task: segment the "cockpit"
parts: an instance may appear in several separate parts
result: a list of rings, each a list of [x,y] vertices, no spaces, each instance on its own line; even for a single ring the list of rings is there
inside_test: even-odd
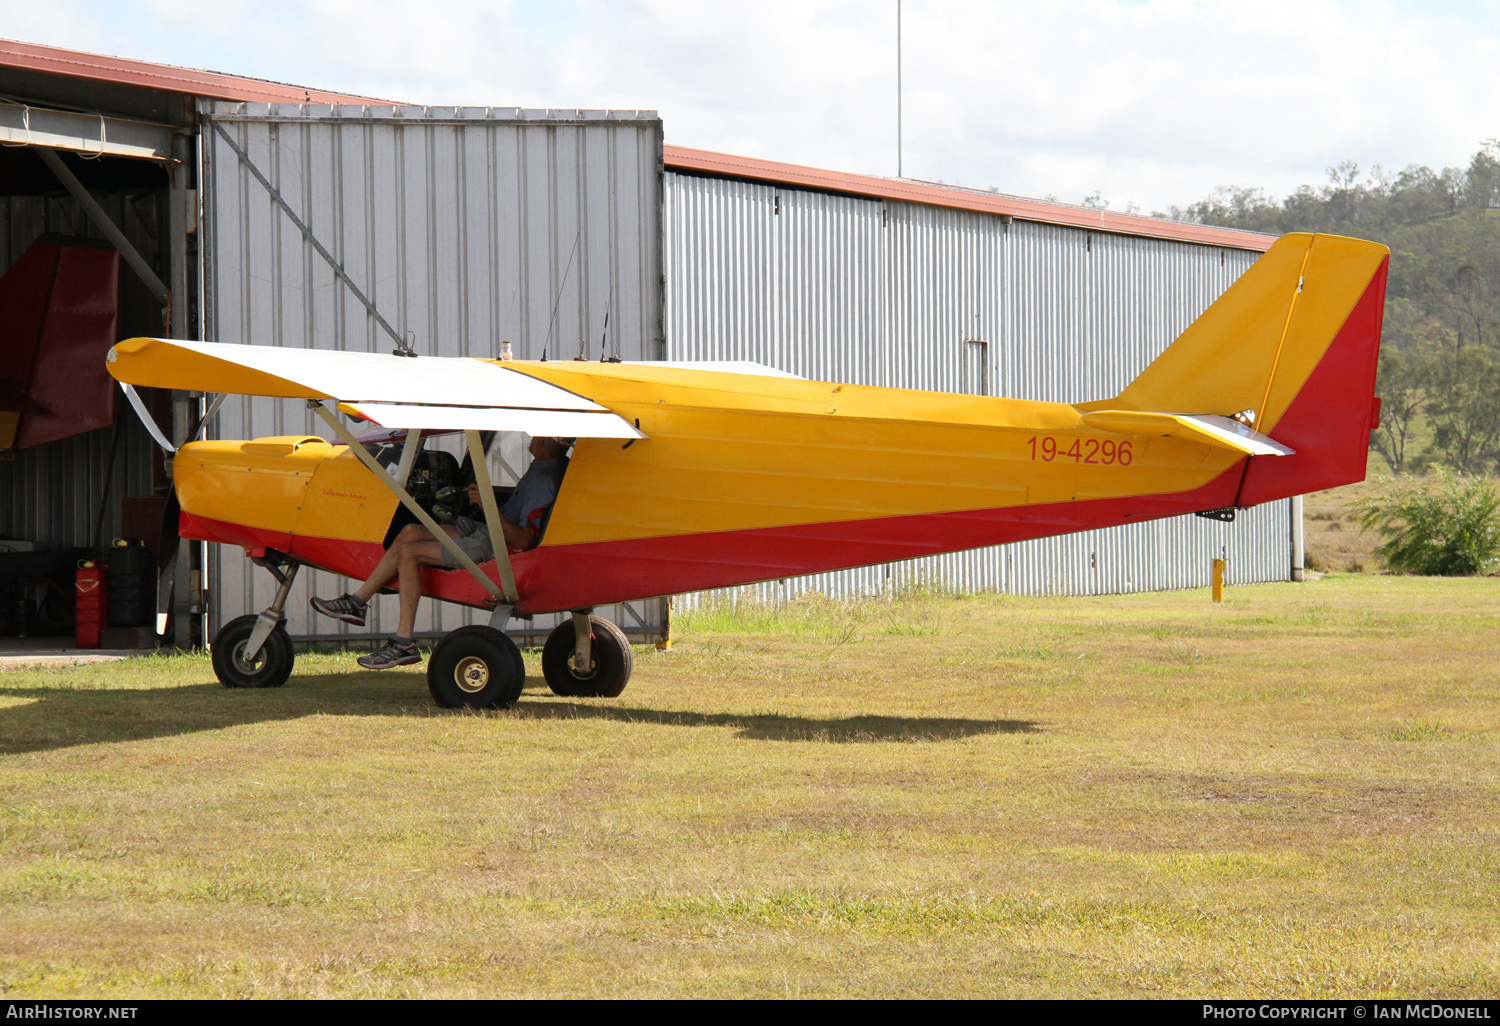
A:
[[[477,478],[470,455],[465,450],[462,431],[412,431],[371,426],[354,436],[383,469],[404,486],[419,506],[441,525],[483,521],[485,516],[477,491]],[[502,438],[499,432],[480,432],[480,441],[488,459],[490,480],[509,483],[492,485],[495,505],[502,510],[515,506],[511,501],[535,458],[535,444],[521,446],[523,436],[513,432]],[[526,549],[540,544],[567,466],[572,439],[564,439],[561,445],[560,465],[550,468],[554,488],[544,489],[535,509],[512,508],[511,521],[529,529],[533,537]],[[398,504],[382,544],[388,548],[403,527],[420,521],[404,504]],[[415,449],[408,449],[408,439],[415,434]],[[403,473],[403,460],[410,461]]]

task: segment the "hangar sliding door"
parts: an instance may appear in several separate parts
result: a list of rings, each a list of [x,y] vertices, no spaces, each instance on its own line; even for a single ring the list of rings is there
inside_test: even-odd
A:
[[[662,358],[661,123],[654,112],[326,106],[206,103],[201,112],[203,338],[217,341],[386,353],[407,337],[422,355],[495,357],[506,340],[517,358],[598,359],[602,349],[627,360]],[[237,551],[214,545],[210,560],[211,631],[233,617],[263,609],[272,600],[272,580]],[[300,401],[231,397],[210,426],[214,438],[324,433]],[[349,581],[305,569],[286,608],[293,638],[332,640],[394,630],[395,597],[382,599],[370,629],[354,629],[309,613],[308,596],[341,594]],[[600,610],[638,640],[656,639],[667,631],[665,599]],[[417,629],[428,637],[477,620],[481,613],[430,601],[422,606]],[[496,483],[513,482],[525,465],[519,437],[506,437],[491,457]],[[512,633],[545,636],[555,618],[539,616],[533,624],[512,620]]]

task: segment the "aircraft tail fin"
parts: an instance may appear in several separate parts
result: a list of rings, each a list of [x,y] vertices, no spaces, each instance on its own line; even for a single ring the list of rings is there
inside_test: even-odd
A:
[[[1296,233],[1283,236],[1115,399],[1081,405],[1082,411],[1172,411],[1201,417],[1233,418],[1290,451],[1277,459],[1250,458],[1237,505],[1245,506],[1364,480],[1370,431],[1378,425],[1379,400],[1374,397],[1389,250],[1380,244],[1323,234]]]

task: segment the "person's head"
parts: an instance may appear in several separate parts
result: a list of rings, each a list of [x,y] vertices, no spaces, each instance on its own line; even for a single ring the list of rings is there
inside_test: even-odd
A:
[[[546,459],[559,458],[566,455],[569,446],[563,439],[547,436],[534,436],[529,445],[529,451],[534,459]]]

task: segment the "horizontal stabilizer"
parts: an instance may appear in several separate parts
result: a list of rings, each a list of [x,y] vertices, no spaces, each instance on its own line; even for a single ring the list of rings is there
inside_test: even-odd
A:
[[[1083,422],[1091,428],[1124,434],[1172,436],[1239,452],[1252,456],[1282,456],[1295,454],[1293,450],[1229,417],[1213,415],[1197,415],[1115,410],[1101,410],[1083,414]]]

